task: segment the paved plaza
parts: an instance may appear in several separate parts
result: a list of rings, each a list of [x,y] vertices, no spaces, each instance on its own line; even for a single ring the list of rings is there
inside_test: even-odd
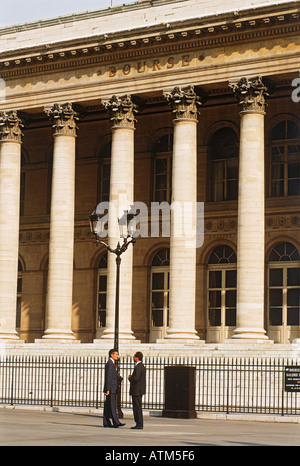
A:
[[[285,419],[280,422],[276,419],[272,422],[253,421],[243,418],[239,420],[221,419],[179,419],[145,416],[145,425],[143,430],[130,430],[134,423],[131,413],[124,413],[125,426],[117,429],[106,429],[102,427],[102,409],[99,413],[77,412],[56,412],[52,410],[28,409],[20,408],[15,409],[7,408],[0,408],[0,446],[101,446],[103,452],[117,451],[117,447],[127,447],[129,452],[132,447],[152,446],[151,448],[166,446],[171,447],[184,447],[190,451],[202,446],[300,446],[300,423]]]

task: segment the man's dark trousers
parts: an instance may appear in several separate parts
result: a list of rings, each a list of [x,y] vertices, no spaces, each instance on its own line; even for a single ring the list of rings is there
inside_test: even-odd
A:
[[[137,427],[143,427],[143,422],[142,403],[142,395],[132,395],[133,410],[134,418]]]
[[[119,420],[116,416],[116,394],[114,393],[109,394],[111,395],[106,396],[105,403],[104,402],[103,423],[104,427],[106,427],[111,425],[110,420],[111,417],[114,426],[116,426],[120,424]]]

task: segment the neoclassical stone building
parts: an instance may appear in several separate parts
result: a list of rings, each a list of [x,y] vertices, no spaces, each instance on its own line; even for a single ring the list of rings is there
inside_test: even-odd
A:
[[[204,244],[192,247],[171,228],[170,237],[150,234],[139,239],[122,257],[120,299],[120,338],[125,341],[157,342],[222,343],[228,341],[291,343],[300,338],[300,39],[299,1],[272,0],[258,1],[148,0],[122,6],[0,29],[0,339],[41,343],[77,340],[86,343],[112,338],[114,325],[115,271],[114,257],[102,246],[96,247],[90,232],[89,216],[99,202],[119,200],[126,208],[136,201],[146,205],[150,216],[153,203],[171,202],[204,203]]]

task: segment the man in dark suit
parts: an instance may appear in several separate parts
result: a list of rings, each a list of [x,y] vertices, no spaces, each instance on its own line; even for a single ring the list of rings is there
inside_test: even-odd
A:
[[[103,415],[103,426],[106,427],[117,428],[126,425],[119,421],[117,414],[116,401],[116,396],[118,388],[118,377],[117,372],[115,368],[115,364],[119,357],[118,353],[115,349],[109,350],[109,359],[106,364],[105,369],[105,376],[104,387],[103,391],[106,397],[105,399]],[[110,419],[112,419],[112,424],[110,420]]]
[[[132,397],[133,409],[134,418],[136,425],[131,429],[143,429],[142,397],[146,392],[146,369],[142,362],[143,358],[143,354],[140,352],[136,352],[134,356],[135,366],[133,373],[130,375],[128,377],[130,384],[130,392],[129,392]]]

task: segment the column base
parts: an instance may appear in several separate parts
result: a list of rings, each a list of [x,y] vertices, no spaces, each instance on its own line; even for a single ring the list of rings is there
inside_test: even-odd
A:
[[[59,330],[55,329],[47,329],[44,333],[44,334],[41,340],[38,340],[38,342],[43,342],[56,340],[67,341],[67,342],[76,341],[72,331],[68,330],[60,329]]]
[[[129,332],[124,331],[126,332],[119,332],[118,336],[119,340],[127,341],[128,340],[132,341],[136,340],[134,336],[132,331],[127,331]],[[114,330],[110,329],[108,329],[104,331],[102,336],[101,336],[100,340],[114,340],[115,333]]]
[[[269,339],[267,335],[266,336],[266,331],[262,328],[236,328],[232,337],[235,341],[242,340],[255,340],[260,341],[260,340],[264,341],[268,341]]]
[[[5,340],[14,341],[20,341],[19,335],[14,331],[2,331],[4,332],[0,332],[0,340]]]
[[[172,330],[168,329],[166,337],[165,335],[165,340],[172,341],[177,341],[181,340],[185,342],[188,341],[200,341],[200,340],[195,330],[191,330],[190,332],[183,332],[179,330],[176,329]]]

